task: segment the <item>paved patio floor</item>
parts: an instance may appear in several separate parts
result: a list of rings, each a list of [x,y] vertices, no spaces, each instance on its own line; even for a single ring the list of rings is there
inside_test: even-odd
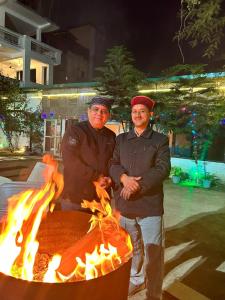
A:
[[[210,299],[217,300],[221,300],[225,299],[225,191],[208,190],[199,188],[184,187],[175,185],[169,180],[165,182],[165,200],[164,204],[165,210],[166,247],[165,252],[165,274],[163,287],[165,291],[177,280]],[[145,291],[142,291],[129,298],[129,300],[140,300],[144,299]],[[165,292],[163,299],[176,299]],[[188,299],[184,297],[178,299]],[[189,300],[195,300],[194,298]]]
[[[177,186],[169,180],[165,184],[165,200],[164,204],[165,210],[166,247],[165,252],[165,268],[164,289],[165,291],[177,280],[182,283],[212,300],[225,300],[225,191],[208,190],[196,188]],[[129,298],[129,300],[143,300],[145,291],[142,291]],[[177,299],[165,293],[163,300]],[[179,299],[195,300],[195,298],[190,298],[184,297]],[[9,160],[9,158],[4,158],[0,157],[0,161]]]

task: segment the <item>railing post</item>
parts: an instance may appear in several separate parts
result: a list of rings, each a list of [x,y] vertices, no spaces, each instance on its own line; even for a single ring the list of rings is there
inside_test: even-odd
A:
[[[0,26],[6,27],[5,26],[5,10],[4,9],[0,9]]]
[[[54,53],[55,61],[58,65],[59,64],[61,63],[61,52],[59,51],[57,51]]]
[[[41,38],[42,33],[41,28],[37,28],[36,31],[36,40],[40,42],[42,41],[42,36]]]

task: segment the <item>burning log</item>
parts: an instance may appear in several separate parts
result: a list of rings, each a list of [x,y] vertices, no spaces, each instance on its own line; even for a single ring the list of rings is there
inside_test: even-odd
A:
[[[118,256],[116,260],[126,261],[131,252],[129,249],[129,241],[127,244],[127,235],[121,227],[115,226],[112,221],[107,222],[112,224],[110,227],[107,223],[108,230],[103,230],[99,227],[95,227],[92,231],[88,232],[85,236],[65,251],[63,252],[60,264],[57,272],[65,276],[69,276],[76,268],[78,264],[77,257],[79,257],[84,262],[86,253],[92,253],[96,247],[100,248],[102,244],[106,249],[110,245],[117,248],[117,252]]]
[[[101,202],[91,201],[91,202],[84,200],[82,204],[82,208],[88,208],[97,214],[92,216],[91,220],[91,226],[89,232],[80,240],[66,250],[62,255],[60,263],[57,272],[59,276],[67,280],[73,276],[78,277],[81,275],[81,279],[88,279],[107,274],[109,272],[117,268],[120,263],[126,261],[131,257],[132,249],[131,241],[129,235],[119,226],[118,217],[112,213],[108,194],[104,189],[100,187],[98,183],[94,182],[97,194]],[[88,267],[89,263],[88,260],[90,260],[93,255],[95,260],[92,267]]]

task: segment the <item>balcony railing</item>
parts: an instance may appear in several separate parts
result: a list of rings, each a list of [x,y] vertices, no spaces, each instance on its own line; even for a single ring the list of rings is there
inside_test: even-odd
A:
[[[19,34],[12,31],[7,28],[0,26],[0,44],[2,40],[3,45],[4,44],[18,47],[18,48],[27,50],[33,52],[51,60],[53,64],[60,64],[61,60],[61,51],[50,46],[46,44],[32,38],[31,37]]]
[[[0,41],[5,42],[13,46],[20,47],[21,49],[20,38],[23,36],[21,35],[16,33],[10,30],[5,28],[5,27],[0,26]]]
[[[51,59],[53,63],[57,64],[60,63],[60,59],[59,61],[61,55],[61,51],[58,50],[34,39],[32,38],[30,38],[31,42],[31,51],[35,52],[41,55],[43,55]]]

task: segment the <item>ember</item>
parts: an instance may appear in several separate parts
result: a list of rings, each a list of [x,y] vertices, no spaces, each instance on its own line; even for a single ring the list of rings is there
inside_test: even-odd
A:
[[[58,282],[88,280],[102,276],[115,270],[130,259],[132,254],[132,247],[129,235],[119,225],[117,215],[112,213],[109,196],[97,183],[95,183],[96,189],[100,202],[95,201],[89,202],[84,200],[82,207],[91,209],[96,214],[91,217],[91,226],[87,233],[79,231],[76,237],[70,239],[66,245],[52,249],[47,248],[43,250],[43,240],[46,237],[38,231],[42,220],[48,219],[51,214],[47,212],[49,206],[54,207],[54,202],[61,194],[63,187],[63,177],[57,170],[57,163],[49,156],[45,156],[43,161],[54,167],[54,172],[52,173],[51,180],[44,185],[40,190],[28,190],[9,199],[9,205],[8,216],[2,227],[2,231],[0,237],[0,272],[18,278],[30,281]],[[58,231],[55,243],[59,244],[59,239],[63,239],[63,235],[58,235]],[[62,227],[59,218],[58,223]]]

